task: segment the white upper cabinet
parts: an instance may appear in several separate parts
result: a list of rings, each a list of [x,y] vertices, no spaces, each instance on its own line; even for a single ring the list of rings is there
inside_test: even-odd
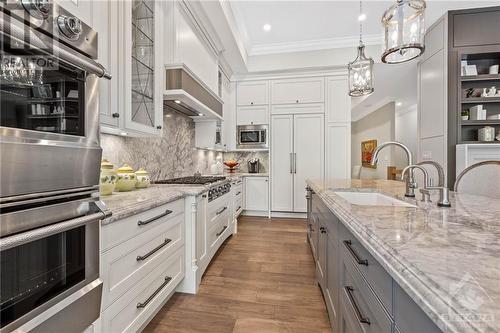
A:
[[[98,32],[98,62],[104,66],[112,76],[112,80],[105,80],[103,79],[99,81],[99,102],[100,120],[102,125],[118,128],[120,126],[119,97],[119,87],[120,75],[118,63],[118,56],[119,44],[118,33],[119,29],[118,24],[118,12],[119,6],[117,1],[96,1],[93,5],[93,16],[95,19],[94,29]]]
[[[246,106],[238,107],[237,112],[237,125],[267,125],[269,122],[269,107],[264,105],[260,106]]]
[[[348,94],[348,82],[347,77],[343,76],[336,76],[334,77],[327,77],[326,81],[327,87],[327,110],[326,112],[327,122],[351,122],[351,102],[350,98]]]
[[[271,88],[272,104],[315,103],[320,103],[324,102],[324,77],[315,77],[313,78],[301,78],[277,80],[271,81]]]
[[[100,80],[100,116],[101,128],[103,132],[114,134],[125,133],[130,136],[155,136],[160,135],[163,122],[163,99],[164,73],[162,61],[163,57],[162,30],[163,13],[161,9],[161,1],[131,0],[117,1],[111,0],[93,1],[93,18],[95,28],[98,32],[99,60],[112,75],[111,81]]]
[[[237,86],[237,106],[249,106],[264,105],[268,105],[269,101],[269,81],[246,81],[244,82],[239,82]]]
[[[165,28],[163,32],[165,42],[164,49],[164,65],[171,67],[185,66],[193,73],[196,78],[215,94],[218,95],[218,59],[217,54],[201,31],[198,24],[187,7],[188,4],[177,1],[162,1],[164,6],[165,14],[164,20]]]

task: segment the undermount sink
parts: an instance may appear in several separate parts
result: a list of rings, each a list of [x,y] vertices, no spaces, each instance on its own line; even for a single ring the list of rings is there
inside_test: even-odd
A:
[[[356,205],[371,206],[384,206],[405,207],[409,207],[416,208],[417,206],[408,203],[377,192],[363,192],[341,191],[333,191],[334,194],[338,195],[344,199],[352,204]]]

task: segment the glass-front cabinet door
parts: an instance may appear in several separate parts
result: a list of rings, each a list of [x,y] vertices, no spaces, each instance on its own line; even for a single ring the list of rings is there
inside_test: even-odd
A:
[[[130,0],[123,3],[125,11],[124,15],[126,24],[123,30],[128,38],[124,38],[125,44],[124,50],[130,50],[131,52],[128,57],[124,59],[125,87],[124,111],[125,121],[124,127],[133,131],[138,131],[144,133],[158,134],[161,130],[163,117],[163,89],[166,83],[163,82],[164,72],[161,61],[162,57],[161,36],[161,13],[160,0]]]

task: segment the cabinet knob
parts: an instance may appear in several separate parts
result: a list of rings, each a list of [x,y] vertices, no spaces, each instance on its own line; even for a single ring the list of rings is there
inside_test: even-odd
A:
[[[322,233],[326,233],[327,232],[325,227],[320,227],[320,232]]]
[[[118,113],[113,113],[112,116],[114,118],[119,118],[120,116],[120,114]]]
[[[296,103],[299,103],[299,100],[296,100]]]
[[[249,103],[252,105],[254,105],[254,102]]]
[[[159,125],[156,127],[158,130],[162,129],[162,127],[163,126]]]

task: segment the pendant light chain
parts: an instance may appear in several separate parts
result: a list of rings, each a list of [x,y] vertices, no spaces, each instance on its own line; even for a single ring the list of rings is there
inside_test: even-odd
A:
[[[360,13],[358,18],[360,23],[360,46],[362,43],[362,20],[360,19],[362,14],[363,14],[362,7],[362,1],[360,1],[359,10],[360,8]]]

